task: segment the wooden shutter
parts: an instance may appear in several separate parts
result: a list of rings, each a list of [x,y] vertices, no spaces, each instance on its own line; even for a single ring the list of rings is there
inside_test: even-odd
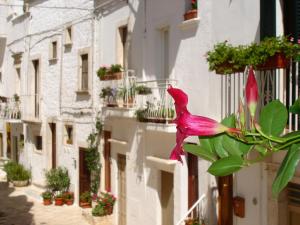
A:
[[[284,34],[294,38],[294,40],[296,43],[299,38],[300,40],[300,0],[285,0],[283,4],[284,4],[283,8],[284,28]]]
[[[81,90],[88,90],[88,54],[85,54],[81,56]]]

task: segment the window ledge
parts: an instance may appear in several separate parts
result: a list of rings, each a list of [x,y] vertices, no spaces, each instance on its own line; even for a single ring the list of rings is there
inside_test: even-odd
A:
[[[65,43],[64,46],[67,47],[72,47],[73,43],[71,42],[67,43]]]
[[[200,22],[200,18],[197,17],[197,18],[192,19],[184,21],[183,22],[179,24],[179,27],[183,30],[185,30],[198,26],[199,22]]]
[[[77,94],[86,95],[90,95],[90,94],[89,90],[77,90],[76,92]]]
[[[49,63],[53,64],[56,63],[57,63],[58,59],[59,58],[51,58],[50,60],[49,58]]]

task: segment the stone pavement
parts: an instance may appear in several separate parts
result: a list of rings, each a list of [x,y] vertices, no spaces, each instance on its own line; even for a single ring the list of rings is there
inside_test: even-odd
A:
[[[76,206],[53,206],[55,205],[48,206],[44,206],[41,201],[36,198],[32,193],[36,192],[31,187],[19,188],[15,188],[8,185],[8,183],[0,180],[0,225],[89,225],[84,219],[82,215],[82,209]]]

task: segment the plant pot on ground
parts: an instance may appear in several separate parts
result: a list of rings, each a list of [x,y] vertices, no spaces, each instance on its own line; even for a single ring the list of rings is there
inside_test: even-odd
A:
[[[4,170],[7,174],[7,180],[12,182],[15,185],[13,186],[20,187],[27,186],[31,177],[31,175],[30,171],[24,168],[24,166],[15,162],[9,162],[4,166]]]
[[[61,194],[57,194],[55,197],[55,205],[58,206],[62,206],[64,203],[63,195]]]
[[[46,205],[51,205],[52,203],[52,193],[50,191],[46,191],[42,193],[43,200],[43,204]]]
[[[80,196],[80,207],[85,208],[91,208],[91,204],[92,200],[91,193],[89,192],[83,192]]]
[[[72,192],[66,192],[63,194],[63,198],[66,205],[73,205],[74,201],[74,193]]]

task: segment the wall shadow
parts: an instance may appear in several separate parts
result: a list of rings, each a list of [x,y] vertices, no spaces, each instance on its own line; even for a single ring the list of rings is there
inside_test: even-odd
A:
[[[33,213],[32,215],[30,211],[33,206],[33,203],[28,201],[26,196],[24,195],[15,196],[11,196],[11,194],[15,189],[16,188],[9,187],[7,182],[0,182],[0,225],[35,225],[34,221],[33,220]]]

